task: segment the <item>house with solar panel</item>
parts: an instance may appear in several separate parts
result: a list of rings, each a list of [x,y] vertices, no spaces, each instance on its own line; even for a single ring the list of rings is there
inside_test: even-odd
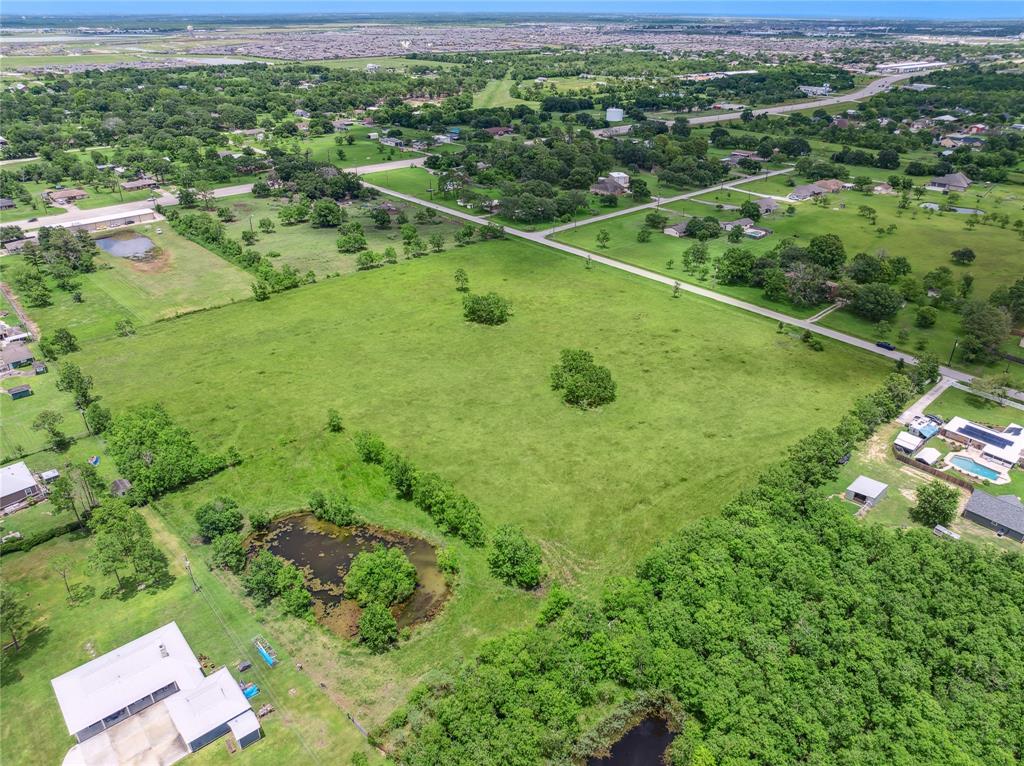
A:
[[[989,427],[977,424],[960,417],[955,417],[941,427],[940,433],[943,437],[966,445],[979,453],[982,458],[996,464],[1005,470],[1021,464],[1024,453],[1024,426],[1011,423],[1000,431]]]

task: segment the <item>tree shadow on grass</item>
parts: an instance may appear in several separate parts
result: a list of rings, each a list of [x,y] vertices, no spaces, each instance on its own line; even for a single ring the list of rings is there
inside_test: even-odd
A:
[[[0,687],[4,687],[21,681],[23,677],[20,667],[30,660],[33,654],[48,642],[52,630],[47,626],[43,626],[24,637],[20,642],[20,648],[16,649],[11,645],[3,650],[0,666]]]

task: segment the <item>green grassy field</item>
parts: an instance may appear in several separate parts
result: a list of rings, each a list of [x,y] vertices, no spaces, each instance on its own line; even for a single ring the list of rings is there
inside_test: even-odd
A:
[[[36,618],[36,628],[20,650],[6,649],[0,681],[5,698],[19,701],[6,709],[0,727],[4,743],[4,761],[12,763],[59,763],[75,741],[68,735],[50,684],[50,679],[165,623],[176,621],[196,653],[207,655],[213,662],[231,667],[244,658],[254,663],[245,675],[262,689],[253,704],[272,703],[277,710],[262,721],[265,739],[246,750],[245,761],[253,764],[304,763],[328,760],[340,752],[365,752],[377,762],[376,755],[310,674],[294,669],[294,657],[274,638],[275,618],[261,623],[244,607],[237,592],[199,565],[194,568],[203,590],[196,594],[181,567],[183,552],[177,539],[155,514],[146,513],[157,543],[168,555],[175,582],[165,589],[150,589],[113,596],[106,593],[114,581],[90,573],[86,561],[93,541],[75,533],[47,543],[29,552],[11,554],[3,558],[4,581],[27,595]],[[92,594],[78,605],[69,605],[62,579],[49,568],[49,561],[63,554],[73,559],[70,583]],[[259,633],[270,637],[282,661],[271,671],[264,667],[250,640]],[[222,742],[215,742],[188,760],[197,764],[225,764],[233,761]]]
[[[378,141],[367,138],[370,132],[378,133],[387,129],[357,125],[352,127],[345,133],[330,134],[298,139],[276,139],[256,145],[263,146],[274,146],[303,153],[309,152],[309,159],[320,162],[329,162],[341,168],[356,168],[361,166],[418,156],[416,152],[383,146]],[[351,145],[344,143],[339,146],[335,141],[335,136],[349,135],[355,136],[355,142]],[[344,158],[339,159],[339,149],[344,153]],[[420,132],[415,132],[417,138]]]
[[[74,302],[71,294],[52,288],[52,306],[29,309],[30,315],[46,330],[66,326],[82,341],[114,334],[116,321],[127,317],[138,325],[196,310],[251,297],[249,286],[252,280],[250,275],[219,257],[173,232],[166,224],[154,223],[134,227],[137,232],[150,238],[160,250],[159,255],[150,261],[136,262],[102,253],[97,258],[98,270],[80,277],[82,302]],[[22,266],[22,256],[8,256],[0,260],[0,275]]]
[[[178,562],[195,530],[191,512],[208,498],[227,493],[245,509],[283,513],[301,506],[312,489],[344,489],[368,521],[442,541],[436,529],[414,505],[393,499],[379,468],[360,463],[348,434],[327,434],[323,425],[327,407],[338,408],[349,431],[371,428],[422,468],[439,471],[479,504],[487,526],[513,520],[540,542],[552,574],[575,588],[591,592],[606,575],[627,570],[655,541],[716,510],[789,444],[875,386],[886,368],[880,361],[829,341],[820,354],[762,320],[695,297],[674,301],[667,290],[608,268],[583,269],[579,261],[518,240],[484,243],[276,295],[267,303],[246,302],[143,327],[135,338],[96,339],[75,355],[111,409],[158,400],[210,450],[237,445],[243,464],[158,502],[160,517],[170,530],[160,541]],[[273,618],[256,628],[255,616],[241,608],[235,582],[202,572],[204,592],[215,598],[243,639],[261,631],[302,662],[334,702],[366,724],[379,724],[427,671],[468,656],[484,638],[533,621],[541,598],[502,586],[487,574],[485,553],[450,541],[463,563],[459,585],[442,614],[392,653],[378,657],[299,621]],[[100,634],[103,649],[179,613],[186,635],[219,661],[232,662],[238,654],[199,610],[182,608],[191,594],[180,581],[169,591],[140,594],[126,607],[115,602],[87,627],[77,615],[49,619],[54,641],[18,663],[24,678],[43,679],[22,692],[32,703],[23,708],[52,728],[57,724],[45,680],[85,659],[77,654],[50,654],[50,645],[81,646]],[[548,374],[562,347],[587,347],[616,377],[619,399],[598,412],[566,408],[549,388]],[[486,328],[465,323],[451,273],[465,267],[474,291],[496,290],[512,300],[516,315],[504,327]],[[291,676],[273,691],[299,687],[298,732],[312,719],[333,723],[322,739],[342,757],[357,743],[345,740],[346,724]],[[283,734],[259,745],[280,762],[303,757]],[[30,570],[54,552],[44,547],[21,559]],[[5,733],[26,726],[21,712],[4,718]],[[35,592],[36,573],[7,570]],[[27,746],[27,736],[12,734],[13,753]],[[208,552],[188,545],[189,556],[200,562]],[[224,758],[223,748],[213,747],[201,757]],[[53,546],[84,544],[66,538]]]
[[[539,102],[513,98],[510,94],[510,88],[514,83],[512,79],[507,78],[500,80],[489,80],[483,89],[473,95],[473,109],[486,108],[513,107],[522,104],[535,108],[539,108]]]
[[[263,253],[274,252],[281,254],[273,259],[275,265],[290,264],[303,273],[311,269],[319,276],[338,273],[348,273],[356,270],[356,254],[339,253],[336,245],[338,234],[335,228],[314,228],[308,223],[286,226],[280,224],[276,213],[284,203],[280,200],[267,198],[263,199],[248,194],[224,198],[220,202],[221,206],[230,206],[238,219],[226,225],[230,235],[237,239],[250,228],[250,217],[259,237],[253,248]],[[369,215],[374,205],[370,203],[358,203],[346,207],[352,221],[361,222],[367,241],[367,248],[379,252],[390,246],[395,248],[399,256],[403,257],[403,245],[397,222],[385,230],[377,229]],[[425,241],[431,234],[441,233],[450,247],[453,241],[453,233],[461,225],[439,215],[437,225],[416,225],[413,217],[419,208],[415,205],[396,201],[395,206],[404,212]],[[258,233],[258,221],[267,216],[275,222],[276,230],[271,234]]]

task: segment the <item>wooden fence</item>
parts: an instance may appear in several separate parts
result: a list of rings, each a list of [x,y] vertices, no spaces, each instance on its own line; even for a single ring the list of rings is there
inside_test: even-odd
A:
[[[973,491],[977,485],[948,471],[942,471],[919,461],[915,460],[911,457],[899,451],[893,447],[892,452],[896,459],[917,469],[930,474],[962,488]]]

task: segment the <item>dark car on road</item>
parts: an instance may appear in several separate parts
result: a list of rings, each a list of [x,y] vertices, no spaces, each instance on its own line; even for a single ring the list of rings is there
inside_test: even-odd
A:
[[[892,344],[886,341],[878,341],[875,345],[886,350],[893,351],[897,348]]]

